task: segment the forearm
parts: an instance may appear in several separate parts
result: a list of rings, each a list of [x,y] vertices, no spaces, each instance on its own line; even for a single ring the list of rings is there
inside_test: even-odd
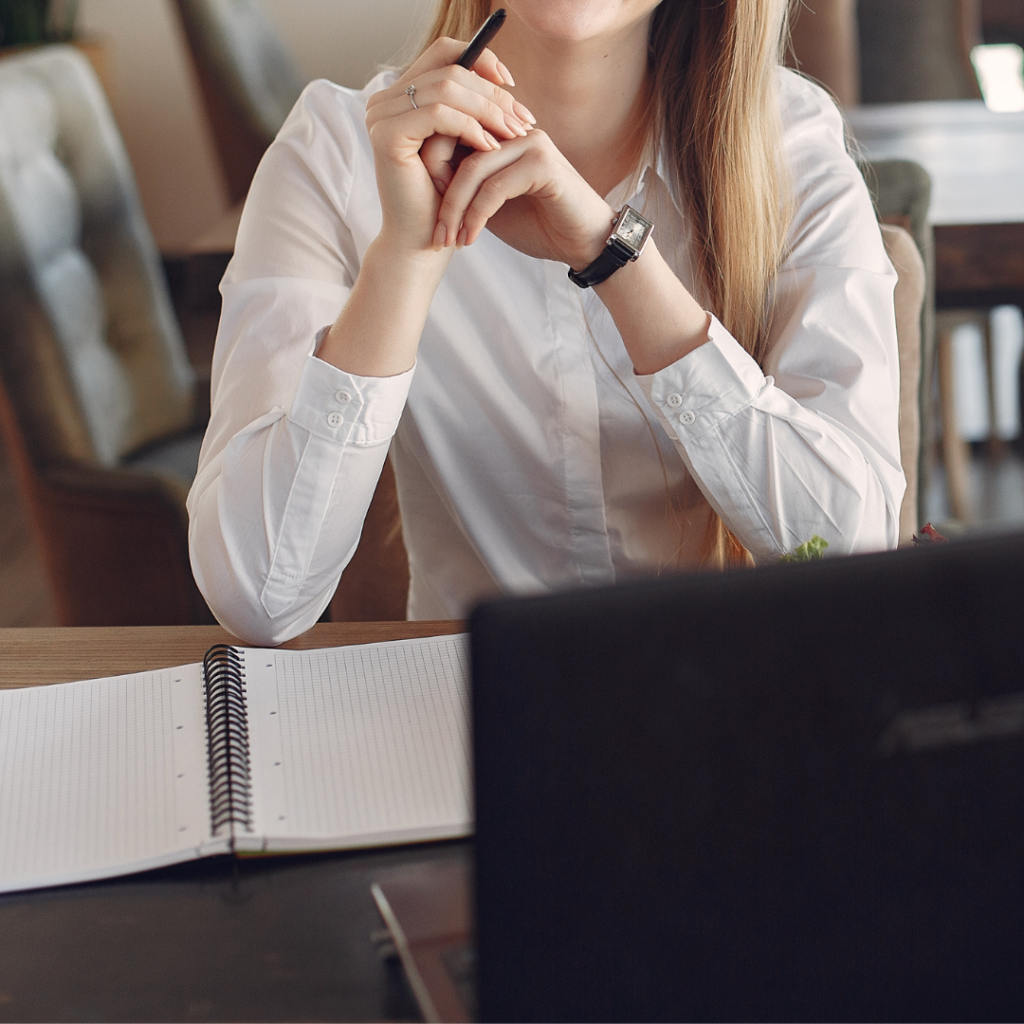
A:
[[[306,630],[316,621],[334,591],[339,576],[355,551],[365,514],[388,447],[335,449],[284,418],[231,444],[217,467],[211,466],[190,496],[190,549],[197,583],[220,623],[247,642],[274,646]],[[267,482],[265,468],[274,464],[274,483]],[[323,492],[333,494],[329,502]]]
[[[204,460],[189,497],[190,545],[197,582],[220,622],[249,641],[279,643],[308,627],[322,612],[357,544],[364,519],[405,400],[411,374],[388,378],[362,378],[346,374],[316,360],[307,359],[290,411],[274,410],[235,434],[221,451]]]
[[[351,375],[311,356],[317,324],[329,322],[348,299],[345,288],[295,280],[262,279],[226,285],[214,378],[213,409],[197,477],[189,497],[191,552],[196,578],[214,613],[227,628],[253,642],[279,643],[317,619],[354,547],[390,441],[402,414],[412,373],[384,378]]]
[[[769,560],[819,534],[827,540],[833,553],[886,548],[896,544],[900,503],[904,487],[896,426],[896,393],[888,362],[861,349],[837,347],[830,355],[837,376],[852,379],[853,385],[820,379],[812,391],[801,354],[774,362],[771,368],[784,385],[764,373],[717,321],[711,322],[708,343],[678,363],[640,381],[668,435],[675,441],[680,455],[711,504],[754,557]],[[887,339],[882,335],[873,345],[882,350]],[[804,394],[799,401],[785,387]]]
[[[707,340],[708,315],[679,279],[658,250],[652,236],[638,260],[627,264],[594,289],[612,315],[637,374],[643,375],[657,372],[681,359]]]
[[[596,289],[615,321],[634,366],[688,468],[715,509],[755,557],[770,559],[816,535],[825,536],[835,552],[878,549],[895,546],[902,484],[897,438],[886,430],[895,423],[895,399],[886,359],[882,355],[851,370],[859,398],[826,387],[827,400],[798,401],[777,386],[727,332],[703,310],[650,240],[639,260],[620,269]],[[845,325],[855,336],[861,326],[865,347],[886,337],[881,323],[858,324],[852,314]],[[873,416],[852,417],[848,401],[857,412],[870,391]],[[847,354],[837,345],[832,359],[839,364]],[[850,363],[857,365],[865,354],[862,350]]]
[[[414,365],[419,341],[434,293],[450,260],[452,251],[407,253],[392,245],[381,235],[369,246],[350,297],[316,353],[319,358],[346,372],[369,377],[386,377],[405,372]]]
[[[896,547],[903,482],[899,466],[887,465],[863,450],[841,426],[817,420],[770,384],[763,399],[707,433],[676,443],[690,472],[725,523],[759,562],[771,562],[817,535],[828,541],[831,555],[880,550]],[[676,426],[677,438],[686,430]]]

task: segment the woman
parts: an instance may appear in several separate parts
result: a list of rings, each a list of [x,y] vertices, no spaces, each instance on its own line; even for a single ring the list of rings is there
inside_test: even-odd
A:
[[[898,373],[892,293],[894,280],[861,177],[844,150],[841,118],[821,90],[779,67],[786,0],[506,0],[507,23],[470,72],[452,65],[490,7],[485,0],[442,0],[430,44],[404,74],[382,73],[361,94],[320,81],[309,86],[256,173],[223,289],[224,305],[214,364],[213,412],[190,501],[192,558],[197,581],[221,623],[250,642],[277,643],[308,628],[320,615],[353,551],[389,445],[396,472],[411,574],[409,613],[414,618],[458,617],[481,596],[604,581],[669,568],[772,559],[818,534],[837,552],[894,546],[903,485],[897,433]],[[577,287],[610,259],[604,254],[616,216],[627,204],[655,227],[640,256],[592,287]]]

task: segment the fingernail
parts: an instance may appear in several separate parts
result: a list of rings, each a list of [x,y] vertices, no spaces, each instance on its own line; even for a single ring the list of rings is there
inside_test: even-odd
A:
[[[447,186],[445,182],[438,178],[431,178],[437,192],[442,196],[445,194]]]
[[[462,227],[459,232],[456,242],[456,247],[460,249],[466,245],[468,234],[466,227]]]
[[[497,66],[499,72],[502,76],[505,83],[506,84],[511,87],[515,87],[515,82],[511,74],[505,65],[500,61],[498,61]]]
[[[521,120],[513,115],[505,115],[505,122],[511,131],[523,138],[527,133],[527,127]]]
[[[500,143],[495,137],[485,130],[484,133],[485,138],[493,149],[500,149],[501,147]]]
[[[435,250],[441,250],[447,245],[447,230],[444,222],[438,222],[433,233],[432,245]]]
[[[537,120],[527,107],[518,101],[514,99],[513,106],[516,115],[523,121],[535,125]]]

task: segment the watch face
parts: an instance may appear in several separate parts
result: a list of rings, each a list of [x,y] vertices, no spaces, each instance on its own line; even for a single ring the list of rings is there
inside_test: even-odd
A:
[[[654,225],[627,205],[623,210],[615,230],[614,235],[631,248],[637,252],[641,250]]]

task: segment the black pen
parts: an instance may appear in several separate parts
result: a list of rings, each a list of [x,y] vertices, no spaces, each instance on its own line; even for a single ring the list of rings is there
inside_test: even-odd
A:
[[[467,69],[471,69],[481,54],[504,23],[506,16],[506,9],[498,9],[485,21],[456,62],[457,65]]]

